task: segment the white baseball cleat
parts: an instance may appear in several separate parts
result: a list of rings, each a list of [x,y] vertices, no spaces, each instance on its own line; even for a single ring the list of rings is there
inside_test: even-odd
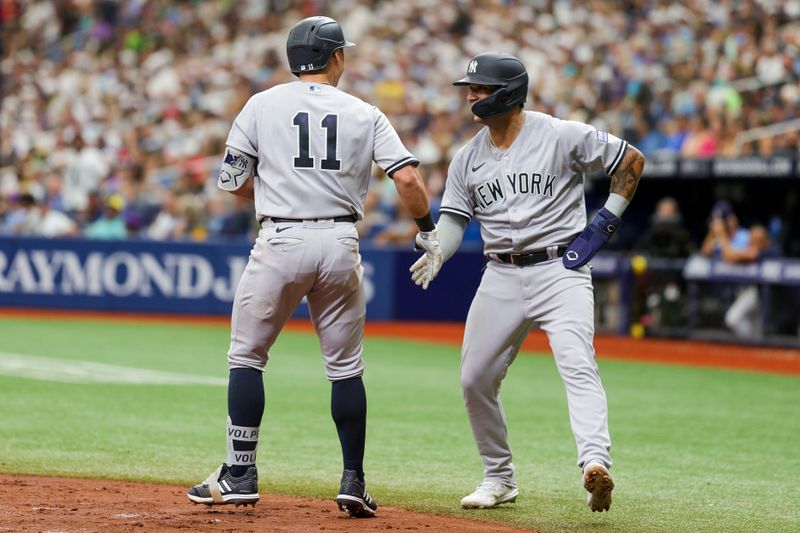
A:
[[[585,466],[583,477],[584,488],[588,491],[587,504],[593,512],[609,511],[611,503],[611,494],[614,488],[614,484],[609,471],[603,464],[595,462]]]
[[[492,508],[500,504],[509,502],[514,503],[519,493],[518,488],[506,486],[496,480],[486,479],[478,485],[474,492],[464,497],[461,501],[461,506],[466,509],[475,509]]]

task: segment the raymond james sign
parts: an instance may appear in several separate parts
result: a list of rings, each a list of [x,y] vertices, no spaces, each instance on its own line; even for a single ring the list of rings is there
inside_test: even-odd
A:
[[[161,256],[146,252],[132,253],[126,251],[102,252],[92,252],[83,257],[74,251],[67,250],[19,249],[11,258],[0,252],[0,291],[27,294],[110,296],[119,297],[160,295],[167,298],[200,299],[210,296],[225,301],[232,300],[236,284],[246,264],[246,259],[236,256],[228,257],[227,275],[221,276],[216,273],[213,264],[203,255],[166,253]]]
[[[0,306],[65,308],[105,310],[224,314],[229,313],[239,279],[247,264],[250,243],[221,244],[138,241],[93,241],[77,239],[56,240],[40,239],[0,238]],[[382,301],[391,295],[380,294],[376,299],[376,281],[385,279],[393,270],[384,257],[373,252],[371,259],[363,257],[365,293],[369,310],[378,318],[388,318],[389,306]],[[294,316],[309,316],[304,302]]]

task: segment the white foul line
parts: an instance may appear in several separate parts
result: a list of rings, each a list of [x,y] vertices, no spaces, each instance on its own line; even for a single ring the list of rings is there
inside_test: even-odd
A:
[[[228,382],[227,378],[194,375],[122,366],[81,360],[71,360],[47,357],[0,352],[0,375],[20,377],[40,380],[73,383],[97,383],[155,385],[201,385],[226,386]]]

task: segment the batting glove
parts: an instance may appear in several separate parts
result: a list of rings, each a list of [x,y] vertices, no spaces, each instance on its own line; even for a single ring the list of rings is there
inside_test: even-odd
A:
[[[614,233],[621,223],[621,219],[605,208],[601,208],[593,219],[579,235],[568,246],[562,259],[565,267],[569,269],[577,269],[589,262]]]
[[[438,238],[438,234],[436,229],[429,232],[419,232],[415,238],[416,248],[420,250],[424,249],[427,252],[422,256],[411,266],[409,270],[412,274],[412,280],[416,285],[421,286],[423,290],[427,289],[430,283],[436,276],[441,268],[443,261],[442,250]]]

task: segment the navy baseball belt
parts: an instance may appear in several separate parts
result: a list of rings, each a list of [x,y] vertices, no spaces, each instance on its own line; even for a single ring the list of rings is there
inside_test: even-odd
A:
[[[566,246],[560,246],[558,247],[553,247],[553,250],[544,250],[525,253],[511,253],[491,254],[490,258],[495,259],[501,262],[511,264],[517,266],[528,266],[559,257],[563,256],[567,248]]]
[[[315,222],[325,220],[330,220],[331,217],[324,217],[308,219],[280,218],[281,217],[269,217],[275,223],[298,223],[308,221]],[[355,223],[357,219],[356,215],[348,215],[346,216],[342,216],[332,217],[332,219],[335,223],[346,222]]]

